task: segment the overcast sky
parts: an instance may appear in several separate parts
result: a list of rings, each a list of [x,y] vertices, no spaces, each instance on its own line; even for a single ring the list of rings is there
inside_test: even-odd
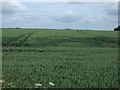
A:
[[[100,2],[93,3],[93,2],[86,3],[88,2],[75,2],[77,3],[71,2],[17,2],[14,0],[10,1],[12,2],[3,2],[2,5],[2,14],[3,21],[2,23],[3,27],[11,28],[14,27],[20,27],[25,28],[23,27],[30,28],[73,28],[86,29],[107,30],[111,30],[118,25],[118,3],[112,2]]]

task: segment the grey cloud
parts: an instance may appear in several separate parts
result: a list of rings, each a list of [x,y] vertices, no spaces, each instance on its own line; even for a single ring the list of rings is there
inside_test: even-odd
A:
[[[3,23],[3,27],[7,27],[5,26],[10,27],[17,27],[15,26],[24,27],[31,27],[38,26],[36,27],[43,25],[45,22],[46,21],[50,19],[46,17],[48,16],[45,16],[45,15],[41,13],[41,14],[36,13],[26,12],[27,13],[23,13],[16,15],[3,15],[2,19],[3,17],[2,25]]]
[[[68,2],[68,4],[78,5],[82,4],[82,2]]]
[[[108,6],[108,7],[104,9],[107,13],[107,14],[112,15],[118,15],[118,4],[116,2],[115,4],[109,5]]]
[[[6,15],[10,15],[18,12],[26,11],[27,9],[24,5],[19,2],[18,2],[14,0],[10,0],[9,2],[2,2],[2,14]]]
[[[81,15],[79,13],[71,11],[68,11],[64,12],[61,14],[55,16],[54,19],[55,20],[59,22],[68,23],[72,23],[78,21],[78,17]]]
[[[116,2],[111,2],[107,3],[109,2],[103,2],[105,3],[101,2],[103,3],[97,4],[95,5],[100,8],[108,15],[118,15],[118,3]]]

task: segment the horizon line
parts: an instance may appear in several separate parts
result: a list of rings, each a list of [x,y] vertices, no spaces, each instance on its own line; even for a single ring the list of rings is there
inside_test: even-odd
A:
[[[59,29],[72,30],[100,30],[104,31],[102,30],[106,31],[110,30],[108,31],[115,31],[111,29],[88,29],[76,28],[44,28],[40,27],[42,28],[38,28],[34,27],[36,28],[32,27],[33,28],[29,27],[13,27],[15,28],[9,27],[3,27],[0,29]]]

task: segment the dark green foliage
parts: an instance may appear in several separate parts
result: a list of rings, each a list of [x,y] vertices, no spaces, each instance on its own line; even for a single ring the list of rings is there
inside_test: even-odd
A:
[[[115,31],[120,31],[120,26],[118,26],[118,27],[113,30]]]

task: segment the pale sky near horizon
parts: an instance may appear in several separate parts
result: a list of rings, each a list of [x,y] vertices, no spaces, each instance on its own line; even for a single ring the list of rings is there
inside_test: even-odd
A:
[[[2,20],[3,18],[2,26],[8,28],[20,27],[23,28],[59,28],[70,28],[75,29],[77,28],[81,29],[85,29],[104,30],[111,30],[118,25],[118,3],[112,2],[75,2],[77,3],[71,2],[17,2],[14,0],[13,0],[10,2],[2,3]]]

